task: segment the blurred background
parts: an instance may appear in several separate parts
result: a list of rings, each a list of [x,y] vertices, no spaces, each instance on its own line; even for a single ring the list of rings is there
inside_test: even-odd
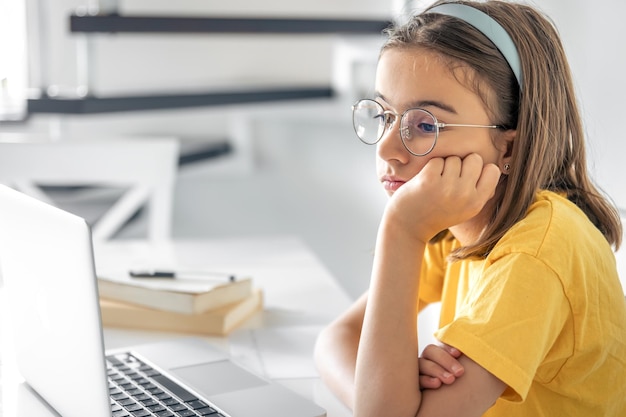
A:
[[[175,238],[215,237],[286,234],[299,236],[310,246],[353,299],[367,288],[377,226],[386,198],[375,177],[374,148],[361,145],[352,131],[350,105],[358,98],[371,96],[381,30],[390,21],[429,3],[424,1],[332,0],[297,2],[285,0],[232,0],[227,2],[186,0],[0,0],[0,141],[14,142],[34,140],[54,142],[114,138],[176,138],[181,145],[174,191],[171,234]],[[589,163],[594,179],[623,209],[626,205],[624,174],[618,171],[626,145],[622,124],[626,89],[622,76],[626,62],[621,19],[626,5],[620,1],[546,0],[531,3],[551,16],[560,31],[570,60],[589,139]],[[95,193],[82,188],[55,190],[67,206],[87,205],[94,211],[114,197],[111,193]],[[145,236],[146,215],[140,210],[114,238],[132,238]]]

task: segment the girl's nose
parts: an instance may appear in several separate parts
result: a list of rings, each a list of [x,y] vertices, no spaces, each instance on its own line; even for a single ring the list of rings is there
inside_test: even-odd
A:
[[[409,160],[411,155],[406,148],[403,143],[400,136],[400,121],[396,118],[385,130],[382,137],[377,144],[377,154],[380,159],[387,161],[396,160],[402,163],[407,163]]]

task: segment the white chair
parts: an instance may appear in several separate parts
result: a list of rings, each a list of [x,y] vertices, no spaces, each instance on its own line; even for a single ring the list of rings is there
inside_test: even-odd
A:
[[[142,206],[146,206],[148,217],[147,238],[151,240],[163,240],[171,237],[172,199],[177,170],[179,145],[174,138],[142,138],[50,141],[19,135],[0,135],[0,182],[46,202],[57,205],[40,186],[106,186],[123,188],[125,192],[92,226],[94,240],[106,240],[112,238]]]

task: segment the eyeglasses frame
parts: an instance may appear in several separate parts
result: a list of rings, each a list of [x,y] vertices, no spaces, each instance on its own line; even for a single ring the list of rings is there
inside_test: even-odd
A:
[[[409,108],[400,114],[390,110],[385,110],[381,104],[375,100],[371,99],[361,99],[351,106],[352,110],[353,128],[360,141],[368,145],[373,145],[378,143],[382,138],[387,130],[393,127],[397,120],[400,119],[400,138],[403,145],[408,152],[415,156],[424,156],[430,153],[436,145],[438,138],[440,129],[448,127],[470,127],[479,128],[502,129],[503,127],[499,125],[462,124],[444,123],[439,121],[437,117],[433,113],[426,109],[418,107]],[[425,153],[417,153],[410,150],[405,141],[405,137],[408,133],[404,132],[402,126],[402,121],[405,115],[412,110],[419,110],[424,112],[431,116],[435,122],[434,125],[436,129],[435,133],[435,137],[431,146]],[[363,102],[372,102],[383,110],[381,114],[385,116],[384,123],[384,127],[379,137],[373,142],[366,142],[358,133],[355,125],[354,114],[356,107]],[[393,121],[390,120],[393,115]],[[408,127],[403,128],[408,130]]]

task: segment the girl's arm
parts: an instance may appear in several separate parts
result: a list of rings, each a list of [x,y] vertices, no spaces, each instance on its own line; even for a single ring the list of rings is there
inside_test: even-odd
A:
[[[412,238],[403,227],[395,227],[397,223],[389,222],[388,227],[383,218],[377,239],[372,277],[357,358],[355,378],[355,400],[354,415],[359,417],[372,416],[414,416],[420,406],[421,398],[418,369],[418,347],[417,328],[419,273],[426,241]]]
[[[426,242],[439,231],[464,222],[477,216],[493,194],[499,177],[498,167],[491,165],[484,166],[480,156],[473,154],[462,160],[457,157],[431,159],[419,174],[397,191],[391,198],[379,227],[371,282],[356,362],[354,411],[356,416],[441,416],[452,415],[481,416],[504,391],[504,384],[469,358],[461,357],[461,363],[465,369],[465,375],[454,383],[436,390],[422,392],[419,385],[418,342],[416,333],[417,323],[419,276]]]
[[[352,410],[354,406],[354,378],[357,353],[367,298],[366,292],[340,317],[323,330],[317,338],[314,355],[316,366],[323,381],[340,400]]]
[[[354,377],[357,352],[367,299],[367,293],[362,296],[340,317],[323,330],[318,337],[315,348],[315,362],[319,373],[324,382],[339,399],[352,410],[354,406]],[[452,383],[463,374],[464,370],[458,359],[461,355],[460,351],[448,346],[440,346],[430,345],[425,348],[420,360],[420,367],[419,371],[420,385],[423,389],[435,389]]]
[[[415,330],[417,326],[417,307],[415,303],[417,288],[410,290],[404,286],[398,286],[392,292],[394,281],[383,283],[384,290],[377,286],[373,286],[370,292],[357,359],[354,407],[354,415],[359,417],[370,416],[480,416],[492,406],[505,389],[505,384],[466,356],[459,357],[459,361],[464,370],[464,374],[450,385],[444,385],[436,390],[422,390],[419,383],[418,340]],[[404,252],[395,250],[388,260],[392,266],[388,276],[402,273],[400,265],[406,264],[399,261]]]

